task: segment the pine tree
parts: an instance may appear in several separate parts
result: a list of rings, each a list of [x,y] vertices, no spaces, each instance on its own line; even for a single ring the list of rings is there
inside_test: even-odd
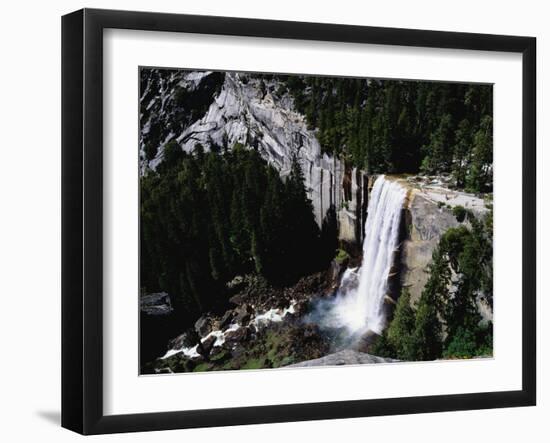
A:
[[[475,134],[473,139],[472,162],[470,172],[467,178],[467,189],[473,192],[486,192],[492,189],[492,170],[493,154],[492,150],[493,146],[492,135],[492,116],[485,116],[481,121],[480,127]]]
[[[442,351],[442,325],[438,317],[437,311],[434,305],[429,302],[428,298],[422,294],[416,312],[415,327],[413,337],[413,348],[416,352],[416,360],[433,360],[441,357]]]
[[[467,173],[470,166],[471,159],[470,158],[470,150],[472,145],[471,128],[470,122],[466,119],[463,119],[459,124],[455,134],[455,144],[453,150],[453,162],[452,171],[455,185],[460,188],[464,188],[466,184]]]
[[[387,333],[387,339],[395,351],[398,359],[407,360],[415,360],[417,353],[414,342],[415,322],[415,314],[411,306],[409,290],[403,289],[396,306],[393,319],[388,328]]]
[[[291,171],[285,183],[285,205],[284,212],[288,225],[287,246],[288,254],[286,258],[290,261],[288,266],[293,271],[289,271],[288,278],[292,279],[301,274],[310,272],[313,268],[313,263],[307,260],[313,250],[314,252],[318,244],[319,232],[313,213],[313,206],[307,195],[304,183],[303,173],[296,155],[292,161]]]
[[[437,130],[431,134],[429,144],[424,146],[425,157],[422,164],[422,172],[429,174],[434,174],[449,171],[452,157],[452,147],[454,144],[454,138],[452,120],[451,114],[444,114],[439,123]]]

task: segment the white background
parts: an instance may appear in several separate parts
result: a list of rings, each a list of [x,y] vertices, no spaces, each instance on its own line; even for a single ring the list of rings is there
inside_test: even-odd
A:
[[[538,37],[538,147],[542,154],[544,131],[541,123],[550,118],[542,112],[550,103],[548,92],[542,88],[542,79],[549,67],[550,31],[547,27],[548,12],[540,1],[500,2],[463,1],[446,4],[436,1],[389,1],[370,4],[355,1],[303,2],[281,0],[268,6],[260,2],[214,1],[174,5],[167,1],[119,1],[103,2],[91,0],[85,3],[76,1],[30,2],[11,3],[3,8],[0,110],[2,162],[0,181],[2,209],[0,221],[0,262],[3,303],[0,316],[2,364],[0,383],[1,435],[4,441],[71,441],[83,438],[58,427],[60,386],[60,39],[60,15],[83,6],[269,18],[493,33],[534,35]],[[539,407],[529,408],[299,423],[97,437],[93,440],[150,441],[177,441],[195,439],[202,441],[254,441],[271,442],[308,440],[329,441],[345,439],[407,441],[516,441],[520,440],[547,441],[549,436],[550,390],[546,375],[550,368],[547,342],[550,337],[550,327],[542,322],[542,314],[550,305],[542,296],[550,288],[539,278]],[[541,168],[550,169],[546,158],[539,157],[539,225],[548,224],[548,198],[544,205],[541,196],[548,192],[548,180],[542,179]],[[539,250],[548,250],[548,234],[539,230]],[[539,276],[550,265],[548,258],[539,263]]]

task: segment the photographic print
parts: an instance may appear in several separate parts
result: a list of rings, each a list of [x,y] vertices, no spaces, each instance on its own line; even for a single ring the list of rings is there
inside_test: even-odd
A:
[[[212,371],[368,364],[461,359],[493,358],[493,85],[484,84],[139,67],[140,286],[140,374],[164,374]]]

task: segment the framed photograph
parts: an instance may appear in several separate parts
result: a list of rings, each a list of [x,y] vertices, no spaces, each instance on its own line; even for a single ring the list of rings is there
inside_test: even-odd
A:
[[[217,17],[83,9],[63,17],[62,24],[62,285],[62,426],[83,434],[93,434],[536,405],[535,269],[536,246],[535,113],[535,38]]]

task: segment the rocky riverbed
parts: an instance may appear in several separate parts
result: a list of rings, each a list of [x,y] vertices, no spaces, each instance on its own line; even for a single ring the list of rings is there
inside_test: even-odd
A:
[[[207,314],[198,319],[193,330],[186,331],[167,342],[166,354],[143,366],[142,373],[196,372],[217,370],[275,368],[307,360],[319,358],[330,352],[331,347],[330,338],[319,329],[317,325],[304,321],[304,316],[311,308],[313,302],[319,298],[330,297],[335,286],[333,279],[339,279],[339,266],[335,264],[329,272],[319,273],[302,278],[293,286],[286,288],[273,288],[257,276],[246,276],[235,279],[232,283],[241,289],[230,300],[233,307],[221,315]]]
[[[389,360],[367,354],[368,346],[353,349],[344,349],[347,345],[341,342],[341,331],[322,328],[317,324],[315,312],[318,305],[334,300],[343,272],[347,267],[357,263],[357,258],[347,257],[343,260],[334,260],[328,270],[302,278],[295,285],[285,288],[274,288],[257,276],[249,275],[237,278],[231,283],[238,291],[230,300],[232,306],[221,315],[207,314],[200,317],[192,329],[179,334],[167,341],[164,354],[142,366],[142,374],[149,374],[227,370],[276,368],[290,366],[304,366],[379,363]],[[158,312],[150,305],[153,298],[148,297],[141,307],[151,312]],[[154,299],[166,304],[166,295]]]

